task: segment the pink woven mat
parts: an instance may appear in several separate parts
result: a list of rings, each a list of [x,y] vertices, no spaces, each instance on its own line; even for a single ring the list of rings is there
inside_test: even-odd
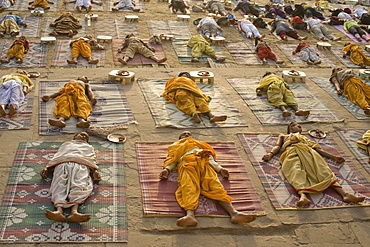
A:
[[[184,210],[178,205],[175,196],[175,192],[177,188],[177,172],[171,172],[168,181],[159,181],[159,174],[163,168],[163,163],[167,155],[167,148],[171,143],[136,143],[136,150],[139,170],[139,174],[143,200],[144,216],[180,216],[185,214]],[[245,168],[242,160],[238,153],[234,143],[222,142],[224,143],[208,143],[215,149],[218,163],[228,170],[230,174],[230,180],[224,180],[219,176],[221,182],[233,200],[233,204],[237,210],[252,214],[265,215],[260,199],[255,189],[250,177]],[[201,196],[199,202],[199,206],[195,213],[199,216],[227,216],[228,214],[217,204],[212,200]]]

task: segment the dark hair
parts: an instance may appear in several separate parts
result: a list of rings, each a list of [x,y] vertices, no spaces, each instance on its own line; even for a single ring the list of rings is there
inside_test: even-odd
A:
[[[261,77],[263,78],[274,73],[270,72],[267,72]]]
[[[180,72],[178,75],[178,77],[186,77],[190,78],[190,73],[188,72]]]
[[[298,122],[294,122],[294,121],[290,123],[287,128],[287,134],[290,134],[290,127],[294,124],[295,124]]]

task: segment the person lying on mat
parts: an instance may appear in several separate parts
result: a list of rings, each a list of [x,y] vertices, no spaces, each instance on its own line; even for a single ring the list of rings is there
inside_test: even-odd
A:
[[[370,15],[368,11],[362,6],[357,2],[354,6],[354,11],[355,17],[359,19],[360,23],[360,24],[365,25],[370,25]]]
[[[168,154],[164,162],[164,168],[160,173],[160,180],[167,180],[171,171],[177,170],[178,176],[178,188],[175,194],[177,202],[186,212],[187,215],[177,220],[176,224],[179,226],[197,226],[197,221],[194,212],[198,208],[200,194],[206,197],[217,201],[221,207],[225,209],[229,214],[231,218],[231,222],[235,224],[243,224],[251,222],[256,219],[256,215],[250,215],[237,211],[232,204],[232,198],[229,196],[218,178],[217,173],[219,173],[223,179],[229,179],[229,174],[228,170],[219,165],[216,161],[216,155],[214,150],[208,143],[194,139],[189,131],[184,131],[175,142],[168,147]]]
[[[244,14],[245,15],[251,14],[257,17],[258,17],[263,14],[263,11],[259,10],[255,5],[254,3],[250,3],[249,0],[239,0],[237,3],[236,7],[232,10],[235,11],[241,10]]]
[[[208,13],[213,13],[217,15],[218,14],[222,16],[226,16],[227,14],[224,3],[221,2],[217,0],[211,0],[207,2],[205,8],[210,12]]]
[[[356,143],[358,147],[366,151],[366,152],[369,157],[368,162],[370,165],[370,130],[367,130],[363,135],[361,140],[358,140]]]
[[[288,125],[287,134],[280,134],[276,144],[269,153],[265,154],[262,158],[263,161],[267,162],[271,160],[273,156],[281,150],[280,163],[282,167],[282,172],[287,180],[299,194],[300,198],[296,204],[297,207],[302,207],[310,205],[311,201],[307,198],[307,194],[322,192],[328,188],[331,187],[343,197],[343,201],[347,203],[358,203],[364,201],[365,197],[355,195],[345,191],[338,183],[338,179],[332,171],[323,157],[329,158],[335,162],[342,163],[345,161],[342,157],[335,156],[322,150],[319,144],[310,140],[301,134],[302,128],[298,123],[293,122]]]
[[[104,50],[104,46],[101,45],[97,43],[96,39],[95,39],[90,35],[86,35],[82,37],[81,37],[70,42],[72,60],[67,60],[68,65],[69,64],[77,64],[78,62],[77,60],[79,56],[81,56],[88,60],[88,64],[95,64],[99,63],[99,59],[93,59],[92,56],[92,50]]]
[[[157,57],[155,53],[155,49],[149,45],[139,38],[136,37],[135,34],[131,33],[125,37],[125,40],[122,45],[118,50],[119,53],[125,52],[123,58],[118,58],[118,60],[121,64],[126,65],[127,65],[129,59],[132,59],[135,55],[136,54],[140,54],[158,63],[162,63],[168,60],[167,59],[166,57],[162,58],[161,59]]]
[[[12,4],[13,6],[15,2],[15,0],[0,0],[0,13],[4,11],[4,10],[9,8]]]
[[[50,8],[49,4],[53,4],[55,3],[50,1],[44,0],[36,0],[29,2],[30,7],[28,7],[29,10],[33,10],[37,7],[43,8],[45,10],[49,10]]]
[[[198,34],[193,36],[188,40],[187,46],[192,48],[191,52],[192,58],[191,62],[199,62],[199,57],[200,57],[204,54],[205,54],[213,58],[217,61],[219,62],[223,62],[227,59],[224,57],[218,56],[215,51],[211,46],[209,42],[208,42],[202,35]]]
[[[197,26],[197,30],[202,32],[203,36],[206,40],[209,40],[211,36],[212,37],[216,37],[218,32],[218,30],[222,32],[222,29],[217,23],[213,17],[203,17],[199,22]]]
[[[176,11],[180,11],[184,14],[188,14],[189,12],[190,14],[189,7],[184,0],[171,0],[169,6],[170,10],[172,7],[172,13],[176,14],[178,12]]]
[[[282,64],[285,62],[283,61],[278,59],[276,55],[271,49],[266,42],[262,40],[256,39],[255,42],[256,50],[255,48],[258,57],[262,62],[264,64],[268,64],[267,58],[272,60],[275,61],[276,64]]]
[[[360,27],[356,21],[346,19],[343,25],[343,27],[346,32],[350,33],[355,36],[356,39],[361,43],[363,38],[367,43],[368,41],[369,43],[370,39],[367,35],[366,31],[365,31]]]
[[[16,59],[16,63],[21,64],[23,63],[23,60],[30,47],[30,43],[25,36],[21,36],[15,40],[9,49],[8,48],[7,54],[5,59],[1,59],[0,63],[9,63],[10,61],[10,59],[14,58]]]
[[[322,20],[311,18],[313,17],[308,17],[306,21],[307,25],[307,30],[308,30],[313,33],[316,37],[317,38],[323,41],[327,41],[329,40],[334,41],[338,41],[342,39],[341,37],[338,38],[334,37],[334,36],[330,30],[320,21]]]
[[[287,22],[281,19],[277,19],[271,22],[270,21],[271,28],[270,32],[271,34],[275,31],[278,36],[283,40],[287,41],[288,40],[288,36],[294,39],[301,40],[305,40],[309,37],[306,36],[302,37],[298,34],[298,32],[292,29]]]
[[[329,81],[334,85],[338,95],[342,95],[346,97],[349,101],[357,105],[363,109],[366,115],[370,115],[370,86],[359,78],[355,72],[351,69],[345,69],[338,67],[333,69],[332,68],[332,73],[330,77]]]
[[[9,13],[0,18],[0,39],[2,36],[3,38],[5,34],[8,34],[12,36],[16,36],[19,34],[20,30],[20,26],[28,27],[27,26],[27,25],[22,19],[20,16],[12,14],[12,12],[9,12]]]
[[[303,41],[301,41],[297,46],[295,50],[292,53],[293,55],[298,54],[298,55],[301,59],[303,61],[309,65],[316,65],[321,64],[321,60],[320,60],[318,52],[311,46],[307,43]]]
[[[76,34],[78,33],[78,28],[79,30],[82,26],[79,20],[70,12],[66,12],[59,17],[53,22],[50,25],[50,27],[54,27],[55,29],[49,35],[53,36],[64,35],[68,35],[68,37],[72,37]]]
[[[247,38],[252,39],[257,39],[259,40],[264,38],[265,36],[266,35],[261,35],[259,31],[253,23],[246,18],[242,19],[244,20],[239,20],[238,23],[237,27],[238,31],[245,35]]]
[[[164,91],[160,96],[163,97],[170,103],[174,103],[180,111],[184,112],[187,115],[191,116],[193,120],[197,123],[201,122],[200,114],[205,114],[209,119],[211,123],[226,121],[227,117],[226,115],[216,116],[212,114],[209,105],[211,98],[208,96],[203,94],[188,72],[181,72],[178,76],[172,78],[167,81]]]
[[[92,0],[73,0],[69,1],[64,1],[65,4],[70,3],[75,3],[75,8],[78,12],[82,12],[83,7],[85,9],[88,14],[90,12],[92,8],[92,4],[95,4],[101,6],[103,5],[103,2],[99,2]]]
[[[45,210],[45,215],[48,219],[60,222],[64,222],[67,220],[68,222],[81,223],[89,221],[92,215],[88,214],[82,214],[78,212],[79,205],[83,204],[87,198],[91,195],[94,186],[93,183],[98,183],[101,179],[96,162],[96,155],[93,146],[88,143],[89,139],[89,135],[85,132],[80,132],[75,135],[72,141],[64,142],[59,148],[47,165],[40,173],[41,177],[45,179],[48,177],[49,172],[53,172],[53,176],[50,189],[51,200],[54,204],[56,211]],[[72,207],[70,214],[67,218],[64,216],[63,209]]]
[[[9,109],[8,116],[11,117],[13,116],[25,100],[25,96],[33,89],[34,83],[30,79],[27,72],[19,69],[14,73],[7,75],[5,75],[0,78],[0,117],[5,117],[6,115],[5,109],[7,108]]]
[[[308,116],[311,112],[307,110],[303,110],[299,109],[298,104],[293,93],[290,89],[290,85],[285,82],[283,78],[277,75],[272,72],[266,72],[260,80],[259,85],[256,89],[257,96],[261,96],[261,95],[266,92],[268,101],[278,108],[281,109],[283,117],[288,117],[292,114],[287,110],[287,107],[291,107],[295,111],[295,115],[300,116]]]
[[[116,7],[112,7],[112,11],[127,10],[131,10],[135,12],[140,12],[140,10],[139,8],[135,8],[136,5],[134,0],[120,0],[118,1],[113,3],[113,5]]]
[[[75,125],[79,128],[87,128],[90,126],[90,122],[87,119],[91,112],[92,108],[89,103],[89,98],[92,105],[96,105],[97,101],[95,98],[88,80],[86,76],[77,78],[77,80],[72,80],[67,83],[57,92],[50,95],[46,95],[42,96],[43,102],[47,102],[51,99],[55,99],[56,103],[54,109],[54,115],[56,119],[48,119],[48,123],[53,126],[60,127],[62,128],[66,126],[65,120],[68,120],[71,116],[77,118],[79,122]]]
[[[353,43],[347,42],[349,43],[345,43],[343,50],[342,48],[343,57],[344,59],[348,55],[350,56],[350,60],[355,64],[360,66],[363,68],[365,68],[370,65],[370,57],[367,56],[359,46]]]

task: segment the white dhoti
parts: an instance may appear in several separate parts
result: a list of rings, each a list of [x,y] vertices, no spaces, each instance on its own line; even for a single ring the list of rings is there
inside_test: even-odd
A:
[[[52,183],[50,188],[51,200],[54,204],[55,207],[60,207],[67,208],[77,204],[82,204],[89,197],[92,192],[93,188],[93,183],[92,179],[90,175],[90,170],[87,166],[72,162],[66,162],[55,166]]]
[[[21,83],[15,80],[9,80],[0,85],[0,105],[13,105],[17,110],[21,106],[25,99],[22,86]]]
[[[77,0],[75,4],[75,8],[78,7],[83,7],[87,8],[92,5],[91,2],[91,0]]]

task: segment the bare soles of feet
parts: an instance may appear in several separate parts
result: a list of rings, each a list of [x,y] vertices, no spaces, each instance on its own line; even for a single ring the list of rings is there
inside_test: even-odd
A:
[[[127,63],[124,59],[120,58],[117,59],[121,64],[126,65],[127,65]]]
[[[14,106],[10,104],[9,109],[8,115],[11,117],[12,116],[15,114],[15,110],[16,110]]]
[[[81,128],[88,128],[90,125],[90,121],[82,120],[80,120],[76,125],[76,127]]]
[[[48,119],[48,123],[53,126],[60,127],[65,127],[66,125],[66,124],[63,120],[59,119]]]
[[[192,118],[196,123],[200,123],[201,121],[201,120],[198,114],[196,113],[195,112],[192,116]]]
[[[181,227],[185,226],[194,227],[196,226],[198,222],[197,221],[194,217],[189,216],[185,216],[181,218],[180,218],[176,221],[176,225],[179,226],[183,226]]]
[[[55,212],[48,210],[46,210],[45,215],[49,220],[51,220],[59,222],[65,222],[66,220],[66,218],[62,213],[58,211],[53,211]]]
[[[81,223],[89,221],[91,219],[91,215],[89,214],[85,214],[75,213],[70,215],[69,215],[67,219],[68,222],[79,223]]]
[[[295,112],[295,115],[300,116],[308,116],[310,113],[310,111],[306,110],[299,110]]]
[[[222,116],[212,116],[214,117],[210,118],[210,122],[213,123],[218,122],[222,122],[226,120],[227,118],[228,117],[224,115]]]
[[[296,204],[297,207],[302,207],[310,205],[311,201],[307,198],[300,198],[300,199]]]
[[[284,116],[282,117],[287,117],[291,116],[291,113],[288,111],[283,111],[282,115]]]
[[[1,105],[0,107],[0,115],[1,117],[5,117],[6,115],[6,113],[3,107]]]
[[[255,220],[256,220],[257,216],[255,215],[249,215],[239,212],[234,215],[232,215],[230,219],[233,224],[240,224],[249,223]]]
[[[361,196],[357,196],[353,194],[348,193],[347,195],[343,197],[343,201],[347,203],[358,203],[364,201],[365,197]]]

